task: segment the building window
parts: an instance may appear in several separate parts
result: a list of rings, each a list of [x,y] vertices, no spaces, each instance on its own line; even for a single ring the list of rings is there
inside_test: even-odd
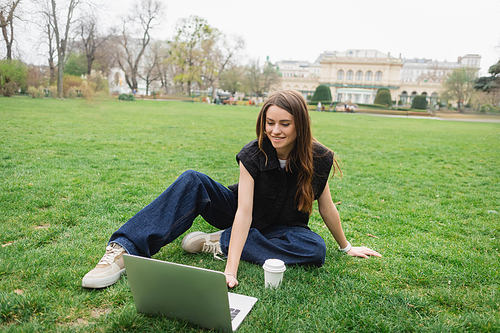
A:
[[[342,101],[343,94],[339,93],[337,95],[337,101],[340,102]]]
[[[339,80],[343,80],[344,78],[344,72],[343,70],[339,70],[337,75],[337,79]]]
[[[366,81],[372,81],[372,73],[373,72],[369,71],[366,73],[365,80]]]
[[[382,81],[382,73],[383,72],[379,71],[375,74],[375,81]]]
[[[353,78],[353,71],[351,70],[350,69],[347,73],[347,75],[346,79],[348,80],[352,80]]]
[[[362,79],[363,74],[362,71],[357,71],[356,75],[356,79],[357,81],[361,81]]]

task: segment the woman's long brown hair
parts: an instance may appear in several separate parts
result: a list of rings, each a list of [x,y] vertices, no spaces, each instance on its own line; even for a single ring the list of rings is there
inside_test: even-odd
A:
[[[256,127],[256,132],[258,139],[260,149],[263,151],[262,145],[267,136],[265,132],[267,111],[270,106],[275,105],[289,112],[294,118],[294,122],[297,136],[294,147],[290,154],[289,160],[292,160],[299,170],[297,181],[297,191],[295,197],[295,204],[299,210],[311,214],[314,198],[312,183],[314,169],[313,162],[313,143],[314,139],[311,132],[311,125],[306,102],[304,98],[299,92],[292,90],[283,90],[272,93],[264,104],[258,116]],[[288,160],[286,168],[290,168]]]

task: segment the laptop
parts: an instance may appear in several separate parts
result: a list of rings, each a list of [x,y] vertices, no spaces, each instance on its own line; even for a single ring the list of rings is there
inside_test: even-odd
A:
[[[217,329],[228,332],[235,331],[243,321],[256,302],[257,298],[228,292],[225,275],[221,272],[184,265],[148,258],[125,254],[123,256],[128,279],[137,311],[143,313],[163,315],[167,317],[185,320],[209,329]]]

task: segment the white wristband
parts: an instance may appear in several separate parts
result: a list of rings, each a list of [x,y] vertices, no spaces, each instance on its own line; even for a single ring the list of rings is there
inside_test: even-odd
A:
[[[345,253],[347,253],[352,247],[350,242],[348,240],[348,245],[344,248],[340,248],[340,247],[339,245],[339,250]]]

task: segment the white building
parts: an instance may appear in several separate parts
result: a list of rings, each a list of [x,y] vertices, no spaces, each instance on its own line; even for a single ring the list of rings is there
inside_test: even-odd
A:
[[[436,102],[443,90],[442,84],[449,73],[457,67],[467,67],[479,70],[481,56],[476,54],[469,54],[458,58],[458,62],[440,62],[427,59],[402,59],[400,54],[398,58],[376,50],[368,50],[350,49],[342,52],[334,51],[327,51],[320,55],[314,63],[292,60],[277,62],[276,65],[283,74],[281,85],[275,89],[294,89],[300,91],[305,96],[313,93],[318,85],[323,84],[330,87],[334,101],[370,104],[374,102],[376,92],[381,88],[386,88],[390,90],[393,101],[400,101],[404,104],[410,104],[414,96],[421,95],[429,96],[429,102]]]
[[[450,62],[444,61],[440,62],[436,60],[415,58],[413,59],[403,59],[403,66],[401,70],[400,78],[401,82],[443,82],[447,75],[452,72],[455,68],[464,67],[473,68],[479,71],[481,56],[474,54],[468,54],[463,57],[458,58],[457,62]]]

